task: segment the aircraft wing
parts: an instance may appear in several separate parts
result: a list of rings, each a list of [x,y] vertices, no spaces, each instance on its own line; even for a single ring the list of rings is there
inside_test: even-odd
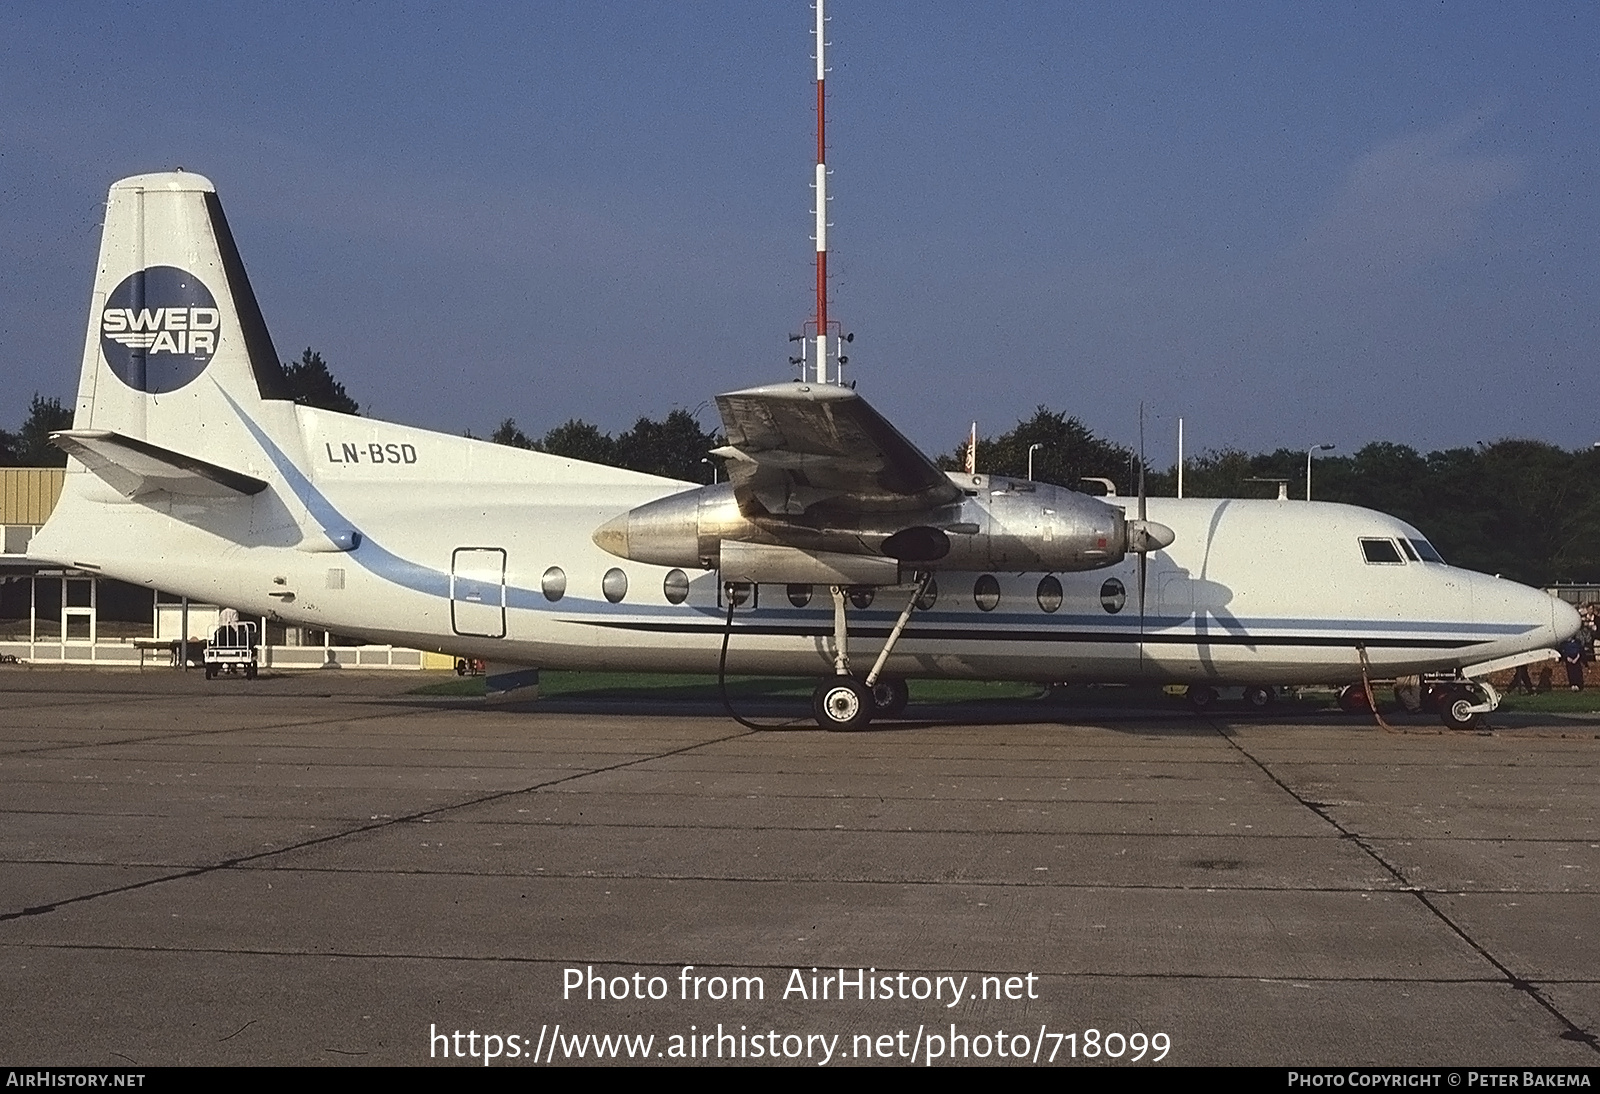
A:
[[[73,430],[51,433],[51,443],[68,453],[123,495],[134,498],[159,491],[177,495],[208,497],[224,497],[256,494],[267,487],[264,481],[220,466],[111,431],[95,430]]]
[[[799,516],[815,506],[838,512],[881,512],[921,510],[959,500],[962,492],[939,468],[853,390],[837,385],[790,383],[753,388],[717,396],[716,400],[729,444],[712,454],[728,458],[728,471],[740,509],[745,515]]]

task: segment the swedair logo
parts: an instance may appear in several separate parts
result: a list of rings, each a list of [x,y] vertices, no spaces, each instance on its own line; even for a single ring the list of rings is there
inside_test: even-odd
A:
[[[157,394],[177,390],[197,378],[210,362],[220,339],[220,314],[212,294],[198,278],[184,270],[168,266],[157,266],[138,271],[123,280],[108,298],[101,314],[101,349],[109,365],[118,378],[136,390]]]

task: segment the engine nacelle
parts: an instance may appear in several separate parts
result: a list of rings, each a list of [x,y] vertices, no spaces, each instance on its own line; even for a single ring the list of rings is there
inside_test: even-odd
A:
[[[1155,550],[1172,542],[1172,532],[1161,525],[1128,520],[1120,507],[1062,487],[996,476],[951,474],[964,495],[958,502],[917,513],[849,513],[817,506],[802,516],[748,516],[740,511],[732,484],[724,483],[671,495],[635,508],[600,527],[592,538],[605,550],[622,558],[663,566],[718,568],[724,542],[784,547],[810,553],[892,560],[904,571],[918,570],[1071,572],[1116,565],[1131,550]]]

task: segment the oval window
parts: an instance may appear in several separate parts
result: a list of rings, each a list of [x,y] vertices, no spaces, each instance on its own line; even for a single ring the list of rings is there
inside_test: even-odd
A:
[[[1104,610],[1114,614],[1120,612],[1126,603],[1126,589],[1120,580],[1113,578],[1104,582],[1100,591],[1100,598]]]
[[[807,606],[812,598],[813,594],[813,586],[809,584],[788,584],[787,589],[788,599],[792,605],[798,608]]]
[[[1061,607],[1063,600],[1063,590],[1060,582],[1054,575],[1048,575],[1040,580],[1037,589],[1037,598],[1040,608],[1045,612],[1054,613]]]
[[[674,568],[667,573],[663,581],[663,591],[665,598],[670,604],[677,605],[684,603],[688,596],[690,584],[689,578],[683,570]]]
[[[1000,586],[994,575],[984,574],[977,579],[974,586],[974,599],[978,607],[985,612],[994,610],[998,606],[1000,599]]]
[[[563,569],[557,566],[551,566],[542,574],[541,585],[543,594],[548,601],[553,602],[559,601],[566,591],[567,579]]]
[[[936,578],[931,578],[922,594],[917,598],[916,605],[917,609],[926,611],[931,609],[937,602],[939,591]]]
[[[611,603],[620,603],[627,593],[628,583],[627,575],[620,568],[611,568],[604,575],[602,581],[602,590],[605,597]]]
[[[872,604],[875,597],[875,588],[868,586],[857,586],[850,590],[849,597],[852,604],[859,609],[866,609]]]
[[[742,606],[751,600],[753,586],[748,582],[730,582],[725,585],[725,591],[730,602],[735,606]]]

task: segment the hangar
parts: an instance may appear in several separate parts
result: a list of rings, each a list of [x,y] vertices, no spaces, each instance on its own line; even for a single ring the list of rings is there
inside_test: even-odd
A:
[[[20,662],[136,666],[149,663],[177,663],[186,639],[200,640],[210,633],[223,606],[193,602],[164,591],[105,578],[85,568],[65,568],[28,558],[31,537],[48,519],[63,489],[65,468],[0,468],[0,655]],[[367,644],[316,629],[297,627],[262,618],[266,642],[260,656],[263,667],[293,668],[344,667],[410,669],[452,667],[450,656],[400,647]]]

